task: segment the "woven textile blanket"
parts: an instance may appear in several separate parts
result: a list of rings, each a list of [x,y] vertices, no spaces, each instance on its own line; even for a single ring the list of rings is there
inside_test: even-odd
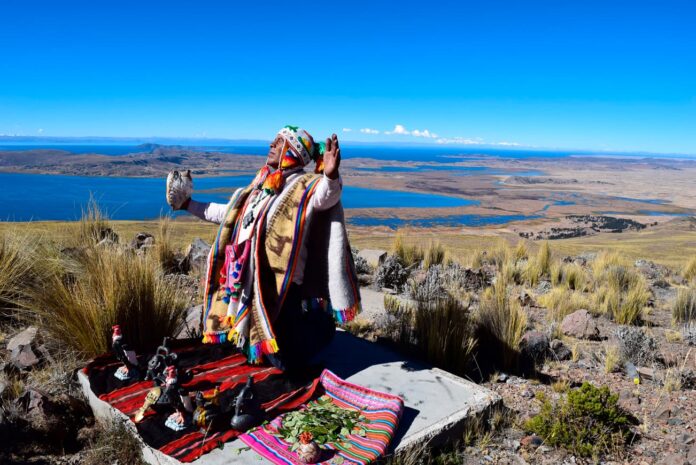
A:
[[[396,396],[369,389],[347,382],[328,370],[324,370],[320,379],[321,387],[332,403],[343,409],[358,410],[367,420],[363,425],[366,432],[365,436],[350,434],[344,441],[322,445],[321,463],[328,465],[339,463],[346,465],[365,465],[373,462],[386,452],[397,428],[404,406],[403,400]],[[284,413],[267,424],[252,430],[240,436],[241,440],[259,454],[273,463],[285,465],[304,465],[298,458],[296,452],[291,451],[291,444],[283,440],[276,434],[282,426]]]
[[[311,399],[319,384],[319,372],[309,373],[303,378],[290,380],[277,368],[248,364],[245,356],[229,345],[204,345],[198,341],[173,341],[172,349],[178,356],[180,373],[190,369],[194,377],[182,386],[194,395],[196,391],[210,392],[218,386],[221,411],[220,424],[226,425],[216,430],[205,431],[193,426],[177,433],[164,425],[167,417],[171,414],[171,410],[157,411],[150,409],[142,422],[136,424],[137,430],[146,444],[182,462],[192,462],[204,454],[239,436],[242,432],[236,431],[228,427],[234,408],[234,399],[246,382],[248,376],[253,375],[255,391],[269,420],[281,413],[295,409]],[[147,394],[154,385],[152,381],[121,381],[113,376],[120,364],[112,355],[108,354],[96,358],[83,369],[89,379],[92,391],[101,399],[132,419],[143,404]],[[139,357],[139,366],[146,366],[148,356]]]

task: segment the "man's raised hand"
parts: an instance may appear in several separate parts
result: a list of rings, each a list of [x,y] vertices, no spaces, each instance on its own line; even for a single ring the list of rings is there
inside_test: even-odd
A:
[[[332,136],[326,139],[325,151],[323,156],[324,170],[324,174],[331,179],[337,179],[339,174],[338,170],[340,163],[341,156],[340,153],[340,149],[338,139],[336,134],[332,134]]]

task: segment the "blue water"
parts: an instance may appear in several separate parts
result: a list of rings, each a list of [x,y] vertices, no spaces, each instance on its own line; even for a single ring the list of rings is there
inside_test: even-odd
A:
[[[354,217],[348,219],[348,223],[358,226],[386,226],[392,229],[406,226],[421,227],[444,226],[451,227],[496,225],[516,221],[539,218],[539,215],[510,215],[488,216],[468,214],[456,215],[437,217],[412,219],[392,218]]]
[[[136,220],[156,218],[162,213],[171,212],[164,198],[166,180],[162,178],[97,177],[0,173],[0,183],[3,187],[0,197],[0,220],[9,221],[54,220],[75,220],[80,218],[82,212],[92,195],[110,218],[118,220]],[[372,189],[350,186],[344,186],[343,203],[346,208],[453,207],[476,205],[477,201],[443,195]],[[252,176],[223,176],[225,177],[195,178],[195,186],[198,192],[193,195],[197,200],[204,201],[226,202],[231,194],[204,192],[213,189],[241,187],[251,182]]]
[[[626,201],[631,202],[646,203],[658,205],[663,205],[671,202],[661,199],[645,199],[626,197],[614,196],[613,199]]]
[[[481,166],[463,166],[441,165],[425,165],[403,166],[393,166],[370,167],[358,167],[354,169],[362,171],[385,172],[409,172],[432,171],[446,171],[455,173],[457,175],[504,175],[527,176],[540,176],[545,174],[541,171],[535,170],[523,171],[519,171],[500,169]]]

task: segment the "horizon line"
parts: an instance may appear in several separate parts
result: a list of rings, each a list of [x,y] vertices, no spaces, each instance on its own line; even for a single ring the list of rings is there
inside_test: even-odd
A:
[[[369,141],[345,140],[341,142],[351,145],[377,145],[397,147],[403,146],[453,148],[462,148],[496,150],[505,152],[536,151],[545,152],[560,151],[572,153],[577,151],[579,155],[635,155],[648,156],[652,155],[696,158],[696,153],[676,152],[659,152],[635,150],[605,149],[590,149],[555,147],[548,147],[528,145],[510,145],[502,146],[493,144],[441,143],[426,141]],[[26,143],[31,142],[40,142],[57,144],[75,141],[85,143],[89,141],[96,142],[114,141],[131,142],[137,146],[151,143],[158,144],[158,141],[169,141],[206,142],[211,143],[216,142],[229,143],[260,144],[264,145],[269,144],[269,140],[252,138],[235,138],[200,136],[56,136],[34,135],[0,134],[0,144],[6,140]],[[173,143],[164,145],[181,145]]]

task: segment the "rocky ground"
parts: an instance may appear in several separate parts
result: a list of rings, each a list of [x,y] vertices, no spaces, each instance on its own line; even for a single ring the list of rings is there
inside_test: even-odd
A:
[[[642,326],[622,326],[603,315],[597,316],[581,308],[565,317],[559,324],[549,320],[548,311],[537,302],[554,287],[547,281],[541,281],[535,289],[520,292],[519,300],[529,318],[526,331],[520,345],[537,359],[536,375],[526,376],[498,371],[487,376],[480,384],[500,394],[503,399],[506,419],[498,429],[481,435],[469,445],[443,455],[444,463],[487,464],[521,464],[525,463],[558,464],[593,463],[561,448],[550,447],[542,438],[525,431],[524,422],[539,412],[542,398],[556,402],[569,391],[585,382],[607,387],[619,396],[619,404],[634,420],[633,436],[625,450],[617,450],[615,454],[597,459],[601,463],[679,465],[696,463],[696,343],[692,330],[672,325],[671,308],[683,279],[668,268],[643,260],[637,260],[633,266],[648,281],[652,295]],[[365,320],[355,326],[356,332],[373,340],[384,337],[389,316],[383,302],[384,294],[399,294],[390,288],[378,290],[374,284],[364,294]],[[481,276],[480,280],[469,278],[469,288],[479,292],[493,273],[485,268],[468,270],[470,277]],[[377,270],[385,267],[386,251],[368,251],[360,252]],[[564,262],[590,265],[594,255],[564,258]],[[634,380],[624,363],[633,360],[640,381]],[[401,293],[400,299],[408,300],[408,296]],[[420,286],[428,284],[421,277]]]
[[[631,266],[649,285],[650,296],[641,326],[621,326],[606,316],[581,308],[554,322],[540,302],[555,286],[544,278],[535,287],[517,286],[512,292],[527,316],[526,330],[520,341],[520,350],[534,357],[536,373],[481,369],[470,374],[473,380],[502,395],[504,406],[486,426],[478,425],[448,450],[424,454],[413,463],[509,464],[528,463],[553,464],[593,463],[560,447],[552,447],[525,429],[525,421],[540,411],[542,397],[555,402],[586,381],[598,386],[607,386],[619,396],[619,404],[634,420],[631,440],[626,448],[597,459],[600,463],[633,464],[696,464],[696,345],[695,327],[673,325],[671,311],[679,289],[688,284],[677,271],[640,259]],[[19,464],[137,463],[133,455],[113,456],[115,443],[121,451],[135,450],[137,446],[122,429],[109,425],[97,425],[75,382],[75,372],[85,361],[69,357],[45,340],[40,326],[19,327],[3,324],[0,339],[0,463]],[[406,267],[384,250],[365,250],[355,253],[362,289],[364,313],[348,329],[357,335],[374,340],[388,340],[397,316],[388,302],[390,298],[407,305],[416,298],[441,292],[444,283],[456,282],[459,297],[475,308],[484,289],[499,279],[492,254],[474,266],[445,264],[434,266],[438,273],[429,272],[420,260]],[[177,282],[195,304],[198,298],[198,278],[209,245],[196,240],[184,254],[176,255],[169,278]],[[154,242],[149,234],[139,234],[127,245],[138,253],[146,253]],[[591,268],[595,254],[559,258],[559,262]],[[183,335],[196,333],[200,309],[192,306]]]

